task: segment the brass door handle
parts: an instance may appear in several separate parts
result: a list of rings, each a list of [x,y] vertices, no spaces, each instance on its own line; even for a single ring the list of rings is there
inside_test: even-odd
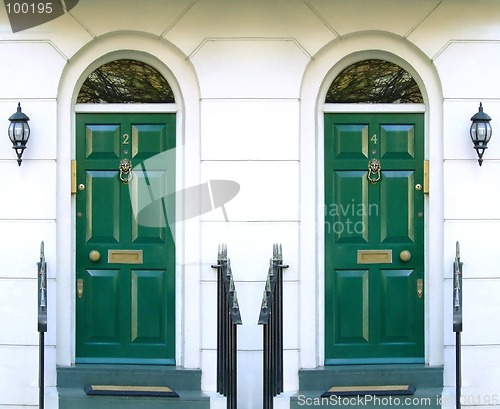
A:
[[[96,250],[92,250],[89,254],[89,259],[94,262],[96,262],[100,260],[101,256],[100,252]]]
[[[406,262],[407,262],[411,259],[411,255],[410,251],[406,250],[404,250],[400,252],[400,257],[401,261]]]

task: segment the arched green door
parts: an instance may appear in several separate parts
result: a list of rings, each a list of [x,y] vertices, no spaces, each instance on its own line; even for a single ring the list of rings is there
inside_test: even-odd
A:
[[[424,210],[423,173],[424,143],[423,114],[367,114],[325,114],[325,363],[361,363],[424,362]],[[368,169],[370,159],[380,166],[380,174],[375,165],[371,173]]]
[[[77,114],[76,134],[77,183],[76,218],[76,362],[143,363],[175,364],[175,253],[174,242],[168,226],[146,227],[138,224],[133,213],[130,191],[137,181],[124,173],[120,179],[119,165],[122,160],[129,159],[134,167],[153,156],[175,147],[175,114]],[[144,174],[151,184],[169,184],[169,191],[175,191],[175,163],[166,163],[163,168]]]

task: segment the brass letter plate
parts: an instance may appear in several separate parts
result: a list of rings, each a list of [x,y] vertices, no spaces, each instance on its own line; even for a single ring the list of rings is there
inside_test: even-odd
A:
[[[357,264],[373,264],[388,263],[392,263],[392,250],[357,250]]]
[[[143,250],[108,250],[108,263],[125,264],[143,264]]]

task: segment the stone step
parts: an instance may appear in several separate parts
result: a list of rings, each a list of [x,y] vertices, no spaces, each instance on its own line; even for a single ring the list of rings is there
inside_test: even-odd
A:
[[[201,387],[201,370],[195,369],[186,369],[173,366],[131,365],[78,364],[74,366],[57,368],[57,384],[58,388],[84,387],[89,384],[107,384],[126,385],[149,386],[168,386],[173,389],[200,391]]]
[[[210,398],[201,391],[201,370],[187,369],[170,366],[136,365],[122,365],[80,364],[72,367],[57,367],[57,388],[59,396],[59,409],[178,409],[182,408],[189,409],[210,409]],[[88,396],[83,389],[88,385],[168,386],[177,393],[180,397],[152,397],[130,396]]]
[[[386,365],[336,365],[320,367],[313,369],[303,369],[299,371],[299,392],[290,397],[290,408],[295,409],[306,407],[326,407],[336,406],[346,408],[386,408],[392,406],[403,406],[411,408],[441,408],[441,399],[443,388],[443,367],[431,367],[419,364],[390,364]],[[377,396],[373,395],[361,396],[344,396],[320,397],[326,390],[333,386],[382,386],[384,385],[410,385],[415,387],[415,393],[411,395],[397,395]]]
[[[159,397],[139,397],[117,396],[87,396],[82,388],[59,388],[59,409],[210,409],[210,398],[201,392],[176,390],[180,397],[163,398]]]
[[[343,396],[321,397],[323,390],[300,392],[290,397],[290,409],[325,407],[341,407],[344,409],[370,408],[371,409],[386,409],[399,407],[414,408],[441,409],[441,398],[442,388],[417,388],[414,395],[400,395],[378,396],[369,395],[367,396]]]
[[[299,371],[299,390],[325,390],[333,386],[379,385],[391,385],[409,384],[419,388],[431,388],[443,386],[443,367],[432,367],[416,364],[392,364],[390,365],[340,365],[326,366],[313,369],[303,369]]]

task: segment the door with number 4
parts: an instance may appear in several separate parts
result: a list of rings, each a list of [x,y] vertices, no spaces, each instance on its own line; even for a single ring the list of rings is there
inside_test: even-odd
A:
[[[399,363],[424,361],[424,212],[423,171],[424,147],[423,114],[325,114],[325,363]]]
[[[137,223],[131,201],[139,178],[148,177],[150,186],[170,184],[170,191],[175,191],[175,163],[165,163],[163,168],[145,172],[132,172],[130,168],[143,164],[148,158],[175,147],[175,114],[78,114],[76,138],[77,177],[76,222],[76,362],[141,363],[175,364],[175,311],[175,254],[173,238],[168,226],[146,227]]]

